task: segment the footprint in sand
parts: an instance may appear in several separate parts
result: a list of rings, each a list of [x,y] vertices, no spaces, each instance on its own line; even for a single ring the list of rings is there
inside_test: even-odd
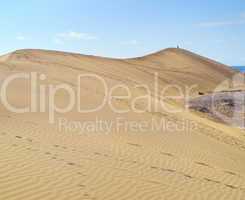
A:
[[[135,143],[127,143],[128,145],[136,147],[143,147],[139,144]]]
[[[160,170],[172,173],[175,173],[176,171],[177,170],[169,169],[165,169],[163,168]]]
[[[214,183],[219,184],[222,182],[214,180],[208,178],[204,178],[204,180],[210,182]]]
[[[98,152],[94,152],[95,155],[100,155],[102,154]]]
[[[78,187],[85,188],[86,186],[87,185],[79,184]]]
[[[233,189],[238,189],[238,187],[228,184],[225,184],[226,187]]]
[[[224,173],[235,176],[236,176],[238,175],[234,172],[228,171],[224,171]]]
[[[68,162],[67,165],[73,166],[77,165],[76,164],[72,162]]]
[[[159,169],[159,168],[155,166],[151,166],[151,169]]]
[[[89,194],[87,193],[84,194],[85,197],[89,197]]]
[[[184,177],[189,179],[193,179],[195,178],[191,176],[186,174],[183,174]]]
[[[211,166],[203,162],[195,162],[196,164],[202,166],[206,167],[210,167],[211,169]]]
[[[174,155],[170,153],[165,152],[161,152],[162,155],[165,155],[170,157],[174,157]]]

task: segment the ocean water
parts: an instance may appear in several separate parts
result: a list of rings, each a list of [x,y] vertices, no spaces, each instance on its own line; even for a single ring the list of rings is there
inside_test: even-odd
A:
[[[233,66],[233,68],[238,70],[242,72],[245,72],[245,66]]]

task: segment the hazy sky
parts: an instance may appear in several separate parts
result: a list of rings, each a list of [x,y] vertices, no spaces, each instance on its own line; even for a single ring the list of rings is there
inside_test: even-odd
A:
[[[17,49],[30,48],[52,49],[105,56],[114,57],[132,57],[142,55],[162,49],[179,45],[184,48],[188,49],[230,65],[239,65],[245,64],[245,0],[178,0],[100,0],[27,0],[17,1],[5,0],[1,1],[0,22],[0,53],[6,53]]]

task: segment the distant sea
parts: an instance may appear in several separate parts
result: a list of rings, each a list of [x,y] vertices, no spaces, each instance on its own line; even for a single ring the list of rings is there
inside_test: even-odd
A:
[[[245,66],[233,66],[233,68],[238,70],[242,72],[245,72]]]

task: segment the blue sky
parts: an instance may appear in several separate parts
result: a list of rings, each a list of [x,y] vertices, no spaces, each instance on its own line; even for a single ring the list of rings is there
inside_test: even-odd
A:
[[[159,0],[152,1],[146,0],[65,0],[24,0],[20,1],[6,0],[1,2],[0,23],[0,52],[1,54],[18,49],[29,48],[50,49],[113,57],[131,57],[143,55],[152,52],[169,47],[179,46],[217,60],[226,64],[233,65],[245,65],[245,0],[239,0],[228,1],[220,0],[185,0],[173,0],[169,1]]]

